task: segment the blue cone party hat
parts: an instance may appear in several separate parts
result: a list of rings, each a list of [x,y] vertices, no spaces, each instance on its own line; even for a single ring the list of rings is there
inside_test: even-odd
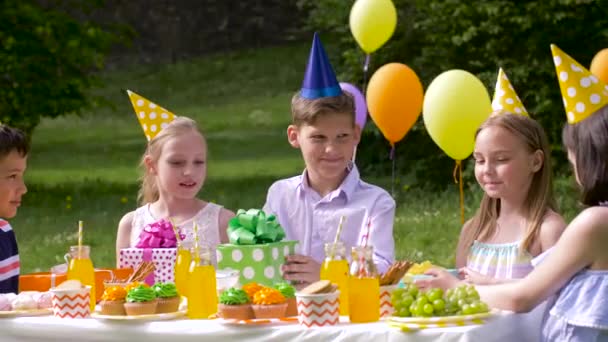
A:
[[[342,92],[341,88],[338,82],[332,67],[317,33],[315,33],[303,82],[300,94],[303,97],[309,99],[316,99],[324,97],[328,97],[339,96]]]

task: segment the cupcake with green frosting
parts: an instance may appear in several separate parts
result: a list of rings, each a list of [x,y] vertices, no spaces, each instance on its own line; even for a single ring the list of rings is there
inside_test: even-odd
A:
[[[236,288],[228,288],[221,293],[219,299],[218,312],[221,317],[225,319],[232,319],[245,320],[254,318],[254,314],[250,303],[250,299],[244,290]]]
[[[127,315],[131,316],[140,315],[155,314],[156,312],[157,303],[155,291],[151,288],[143,286],[139,286],[132,289],[127,292],[126,301],[124,305],[125,310]]]
[[[180,297],[177,291],[176,287],[174,283],[155,283],[152,287],[155,293],[157,300],[157,304],[156,313],[167,313],[174,312],[178,311],[180,302]]]
[[[285,314],[287,317],[294,316],[298,316],[297,308],[295,292],[295,288],[290,284],[286,282],[279,282],[274,284],[274,288],[278,290],[286,299],[288,306]]]

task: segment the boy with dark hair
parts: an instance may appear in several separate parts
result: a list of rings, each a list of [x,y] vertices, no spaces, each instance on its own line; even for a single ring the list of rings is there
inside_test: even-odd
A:
[[[26,136],[21,130],[0,124],[0,246],[0,293],[18,293],[19,283],[20,263],[17,244],[15,235],[10,225],[6,220],[14,217],[21,202],[21,198],[27,191],[23,178],[27,163],[27,158],[29,151],[29,142]]]

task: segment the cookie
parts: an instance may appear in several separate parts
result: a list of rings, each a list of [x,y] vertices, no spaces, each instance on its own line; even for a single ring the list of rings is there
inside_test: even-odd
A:
[[[301,290],[300,293],[305,294],[316,294],[327,293],[332,287],[332,285],[330,281],[326,280],[320,280],[309,285]]]

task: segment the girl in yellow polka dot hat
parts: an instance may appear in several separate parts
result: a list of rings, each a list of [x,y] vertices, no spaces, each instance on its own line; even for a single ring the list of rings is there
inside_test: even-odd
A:
[[[500,68],[499,71],[492,103],[492,109],[495,111],[501,111],[515,114],[528,115],[525,108],[502,68]]]
[[[565,53],[555,45],[551,45],[552,54],[561,91],[564,105],[566,109],[568,124],[575,124],[585,119],[608,104],[608,86],[603,83],[599,79],[571,57]]]
[[[220,205],[199,199],[197,195],[205,182],[207,169],[207,145],[206,140],[194,120],[181,116],[177,116],[168,110],[131,91],[127,91],[136,115],[148,140],[147,147],[140,164],[143,172],[142,182],[138,198],[141,206],[135,210],[124,215],[119,224],[117,238],[117,253],[119,264],[127,259],[127,254],[132,255],[132,251],[126,251],[135,247],[156,248],[160,246],[142,246],[148,239],[141,239],[161,223],[176,226],[184,246],[194,243],[194,225],[198,227],[199,240],[213,249],[220,243],[228,242],[226,230],[230,218],[234,217],[234,213],[225,209]],[[173,265],[156,265],[155,276],[159,272],[173,272]]]

